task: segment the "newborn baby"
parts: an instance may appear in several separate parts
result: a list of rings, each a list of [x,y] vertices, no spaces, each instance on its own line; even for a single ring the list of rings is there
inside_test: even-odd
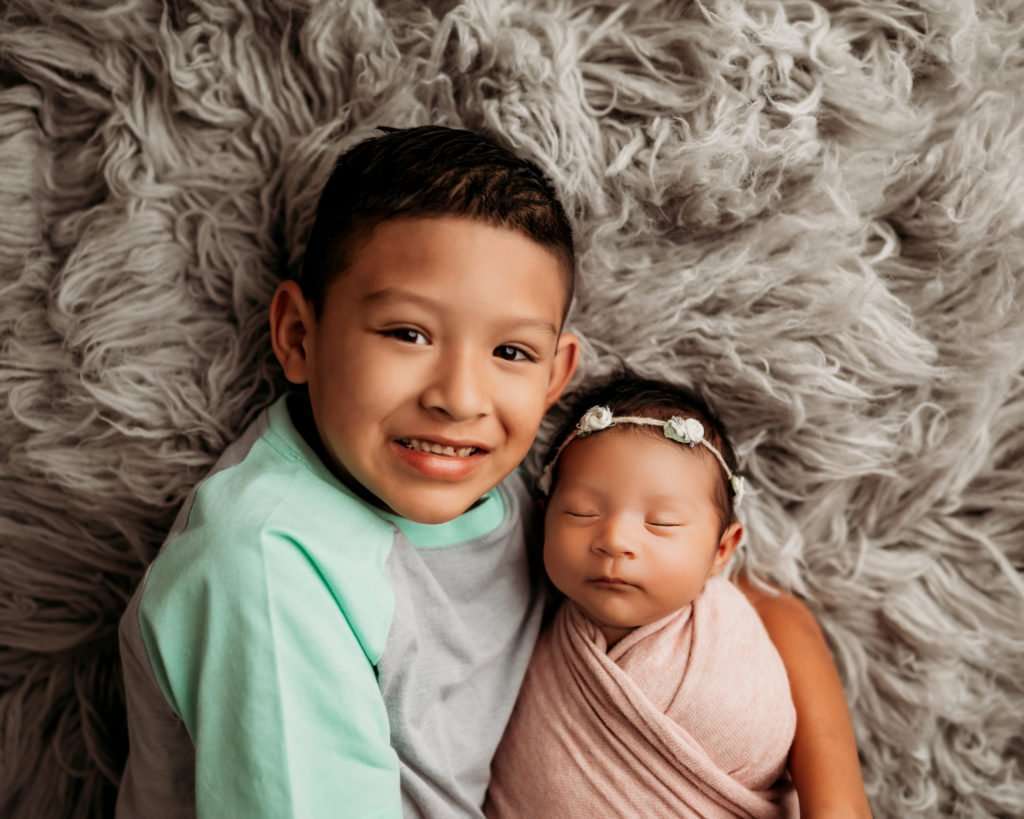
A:
[[[692,392],[659,382],[623,378],[578,402],[589,409],[570,432],[556,438],[554,453],[541,479],[541,490],[550,494],[545,513],[543,562],[552,584],[566,598],[537,646],[506,733],[495,757],[485,813],[493,819],[536,817],[783,817],[790,789],[781,786],[795,729],[795,714],[784,666],[752,606],[721,573],[743,535],[734,511],[744,489],[724,427],[708,406]]]

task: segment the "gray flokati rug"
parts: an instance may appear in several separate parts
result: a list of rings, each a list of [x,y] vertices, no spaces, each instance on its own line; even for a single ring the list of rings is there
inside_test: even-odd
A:
[[[114,632],[120,611],[186,492],[222,449],[281,387],[266,343],[264,311],[276,281],[299,258],[317,192],[335,154],[383,125],[437,123],[490,128],[553,175],[578,226],[585,287],[574,325],[588,340],[586,371],[599,374],[621,357],[642,371],[704,385],[736,432],[754,487],[745,560],[756,572],[806,597],[828,630],[852,705],[870,795],[877,817],[1024,816],[1024,365],[1024,13],[1018,2],[535,2],[205,2],[187,3],[9,0],[0,7],[0,640],[0,815],[11,818],[108,816],[125,746]]]

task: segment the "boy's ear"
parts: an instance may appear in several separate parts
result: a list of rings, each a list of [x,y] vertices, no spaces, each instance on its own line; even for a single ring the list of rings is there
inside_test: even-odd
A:
[[[734,553],[743,537],[743,525],[737,521],[729,525],[721,536],[715,554],[710,573],[712,575],[717,575],[723,570]]]
[[[558,340],[548,387],[545,400],[545,408],[548,409],[556,403],[575,372],[579,363],[581,348],[581,344],[578,338],[570,333],[561,333]]]
[[[298,283],[293,280],[285,280],[278,285],[271,303],[269,312],[270,336],[273,351],[283,370],[285,376],[292,384],[302,384],[307,382],[309,374],[312,334],[316,326],[315,317],[312,304],[306,300]]]

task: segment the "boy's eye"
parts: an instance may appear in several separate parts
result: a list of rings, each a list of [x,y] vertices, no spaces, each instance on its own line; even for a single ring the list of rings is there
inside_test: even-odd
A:
[[[494,355],[508,361],[535,361],[536,359],[520,347],[505,344],[496,347],[494,351]]]
[[[663,527],[667,528],[678,527],[682,525],[678,522],[656,521],[649,521],[647,525],[658,527]]]
[[[593,518],[597,517],[597,513],[584,512],[580,512],[569,510],[565,510],[565,513],[571,517],[584,519],[589,518]]]
[[[382,331],[382,335],[407,343],[417,345],[424,345],[429,343],[428,338],[420,331],[412,328],[404,327]]]

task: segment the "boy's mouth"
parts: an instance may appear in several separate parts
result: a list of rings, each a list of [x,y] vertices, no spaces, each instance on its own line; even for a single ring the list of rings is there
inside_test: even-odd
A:
[[[482,453],[487,450],[474,445],[452,444],[442,443],[416,438],[398,438],[397,442],[402,446],[408,449],[442,456],[463,458]]]

